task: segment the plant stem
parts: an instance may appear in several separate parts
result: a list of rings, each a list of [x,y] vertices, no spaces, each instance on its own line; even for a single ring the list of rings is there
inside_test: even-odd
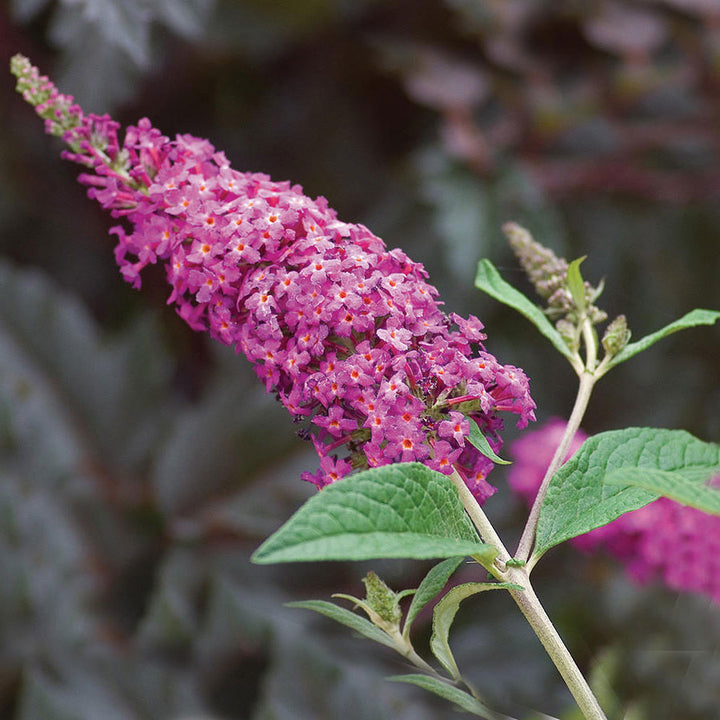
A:
[[[511,595],[556,666],[577,704],[587,720],[608,720],[591,689],[544,609],[531,584],[528,567],[508,567],[504,564],[510,559],[510,555],[483,510],[458,474],[454,473],[450,477],[456,486],[465,509],[478,531],[482,540],[494,546],[498,551],[498,557],[502,566],[496,567],[495,576],[504,581],[512,582],[524,588],[523,590],[509,590]]]
[[[470,517],[478,532],[482,541],[494,547],[498,550],[498,557],[502,564],[501,570],[505,569],[505,563],[512,558],[500,538],[479,504],[457,471],[454,470],[450,477],[457,489],[464,507]]]
[[[572,441],[583,419],[596,379],[592,374],[585,372],[581,375],[575,403],[560,443],[548,467],[533,504],[520,540],[515,557],[518,561],[527,562],[530,556],[534,542],[541,507],[545,497],[549,483],[557,470],[563,464]]]
[[[525,587],[523,591],[513,590],[509,591],[515,601],[557,668],[586,720],[608,720],[594,694],[544,609],[533,588],[526,568],[509,568],[507,574],[508,579]]]
[[[515,558],[523,563],[528,561],[533,548],[540,511],[550,482],[555,473],[564,462],[573,439],[581,423],[588,405],[593,388],[599,377],[596,372],[598,347],[593,326],[589,319],[585,318],[582,323],[581,329],[585,345],[586,354],[585,367],[579,374],[580,381],[575,403],[560,443],[548,467],[536,496],[516,551]],[[530,564],[528,571],[533,568]]]
[[[397,631],[388,633],[395,644],[397,652],[408,660],[417,667],[427,673],[444,680],[444,678],[437,671],[418,655],[411,644],[408,639],[404,637]]]

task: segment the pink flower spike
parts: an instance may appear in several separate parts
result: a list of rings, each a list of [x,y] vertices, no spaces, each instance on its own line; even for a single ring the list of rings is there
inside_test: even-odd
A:
[[[89,196],[123,223],[110,231],[118,236],[114,255],[124,278],[138,288],[146,265],[163,265],[170,288],[168,302],[190,326],[245,354],[262,382],[298,420],[306,421],[301,434],[312,439],[322,464],[319,472],[302,476],[321,487],[357,468],[416,459],[446,473],[454,465],[460,469],[477,498],[488,496],[487,461],[465,439],[470,425],[452,406],[479,397],[481,406],[472,416],[500,445],[501,410],[518,415],[521,426],[535,417],[527,380],[521,370],[502,365],[478,344],[486,339],[480,320],[445,314],[423,266],[398,249],[391,250],[364,225],[340,222],[325,198],[304,196],[301,186],[271,180],[266,174],[237,171],[207,140],[181,134],[169,140],[144,118],[120,136],[120,126],[107,116],[87,115],[22,57],[12,62],[20,90],[46,122],[46,129],[68,144],[67,158],[80,165]]]

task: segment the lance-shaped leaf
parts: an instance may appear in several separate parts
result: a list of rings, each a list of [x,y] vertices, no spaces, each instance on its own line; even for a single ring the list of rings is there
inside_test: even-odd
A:
[[[463,690],[435,677],[418,674],[408,674],[385,678],[390,681],[410,683],[431,692],[456,705],[462,709],[486,720],[495,720],[500,717],[482,702]]]
[[[487,439],[480,429],[475,421],[469,418],[470,430],[468,440],[477,450],[497,464],[511,464],[511,462],[503,459],[494,452]]]
[[[481,583],[476,582],[462,584],[451,589],[435,606],[433,618],[433,630],[430,642],[431,651],[456,681],[462,678],[449,645],[449,632],[460,605],[463,600],[471,596],[488,590],[505,589],[523,590],[520,586],[510,583]]]
[[[555,348],[572,363],[575,361],[572,353],[559,333],[545,315],[529,298],[506,282],[500,275],[497,270],[489,260],[483,259],[479,263],[475,281],[475,286],[497,300],[513,308],[533,323],[544,336],[549,339]]]
[[[457,569],[464,558],[460,557],[449,558],[434,566],[427,574],[417,589],[415,593],[406,617],[402,635],[407,637],[413,622],[422,609],[438,595],[444,587],[451,576]]]
[[[605,371],[629,359],[669,335],[681,330],[704,325],[713,325],[720,317],[720,312],[711,310],[695,309],[661,329],[625,346],[619,353],[608,362]]]
[[[323,489],[309,500],[275,533],[262,544],[251,558],[254,562],[265,563],[331,560],[361,560],[381,558],[405,558],[428,559],[471,555],[484,565],[491,563],[498,552],[493,547],[482,543],[465,512],[453,483],[446,476],[418,463],[401,463],[372,469],[344,478]]]
[[[663,491],[656,472],[666,483],[670,473],[680,488],[688,482],[701,483],[720,470],[720,445],[704,442],[684,431],[649,428],[629,428],[597,434],[589,438],[576,453],[552,478],[539,515],[534,554],[535,560],[554,545],[608,523],[625,513],[639,508],[658,498]]]
[[[319,600],[310,600],[285,603],[289,607],[313,610],[350,628],[359,634],[369,639],[397,650],[396,645],[388,635],[369,620],[347,609],[330,602]]]
[[[585,255],[571,262],[568,267],[567,274],[567,286],[575,305],[580,313],[584,312],[587,304],[585,290],[585,283],[579,268],[580,264],[585,260]]]

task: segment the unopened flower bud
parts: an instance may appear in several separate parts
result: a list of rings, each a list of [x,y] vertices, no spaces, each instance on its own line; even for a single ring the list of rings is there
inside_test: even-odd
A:
[[[393,626],[398,626],[401,619],[401,612],[398,601],[398,594],[389,588],[379,576],[370,570],[363,579],[363,583],[366,589],[366,603],[368,607],[375,611],[380,618],[387,623]]]
[[[619,315],[610,323],[606,329],[602,340],[602,344],[606,354],[611,357],[616,355],[626,346],[630,339],[631,333],[627,325],[627,318],[623,315]]]
[[[503,230],[512,249],[537,293],[546,300],[552,297],[566,282],[568,263],[563,259],[558,257],[548,248],[535,241],[527,230],[516,223],[508,222],[503,225]]]

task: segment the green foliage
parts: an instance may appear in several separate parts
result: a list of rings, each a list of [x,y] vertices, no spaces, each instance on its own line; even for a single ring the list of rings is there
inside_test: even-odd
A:
[[[409,639],[410,627],[423,607],[441,593],[451,574],[456,570],[463,558],[449,558],[431,569],[416,591],[410,590],[395,593],[373,573],[369,573],[365,581],[368,590],[367,599],[363,601],[344,594],[334,596],[352,601],[369,615],[370,621],[346,609],[324,601],[290,602],[291,607],[310,609],[351,628],[362,636],[391,648],[408,658],[414,655],[415,661],[428,671],[428,675],[408,675],[389,678],[418,685],[438,695],[483,718],[494,718],[499,717],[482,702],[475,691],[471,695],[454,686],[447,680],[438,675],[417,656]],[[488,590],[503,589],[523,589],[511,583],[467,583],[452,588],[435,605],[433,616],[433,629],[430,641],[430,649],[456,683],[464,683],[449,644],[449,632],[462,600]],[[406,616],[402,635],[398,632],[400,625],[399,599],[409,594],[415,595]],[[383,607],[391,606],[390,613],[381,612],[377,598],[371,597],[371,587],[373,597],[379,588],[381,596],[379,604]]]
[[[0,278],[0,452],[3,456],[0,498],[0,627],[3,671],[17,683],[15,720],[118,718],[137,720],[194,715],[240,717],[290,717],[303,696],[307,717],[336,716],[349,697],[365,694],[373,699],[342,712],[355,720],[387,718],[391,706],[400,717],[429,719],[421,705],[377,684],[381,676],[361,663],[353,667],[319,645],[297,620],[289,632],[281,604],[293,596],[273,582],[263,582],[247,560],[250,548],[297,505],[309,489],[286,479],[299,473],[295,464],[268,469],[290,453],[293,443],[273,433],[286,419],[281,409],[260,399],[254,383],[243,391],[243,379],[222,371],[192,406],[172,390],[173,367],[156,321],[145,318],[112,337],[101,333],[84,306],[39,273],[3,265]],[[324,678],[323,693],[308,693],[311,676]],[[232,693],[221,688],[223,667],[232,675]],[[287,683],[289,666],[296,662],[292,677],[301,675],[307,685]],[[6,707],[9,686],[0,682],[0,707]],[[263,457],[248,457],[248,445],[265,448]],[[262,662],[263,676],[246,669]],[[234,367],[238,360],[231,354],[226,363]]]
[[[480,430],[478,426],[474,421],[470,420],[470,431],[468,437],[469,442],[484,455],[490,459],[495,463],[504,465],[511,464],[510,462],[503,459],[494,452],[487,439]]]
[[[464,560],[463,556],[446,559],[432,568],[421,582],[413,596],[412,601],[408,610],[403,629],[403,635],[407,637],[414,621],[420,612],[442,591],[450,577]]]
[[[469,597],[488,590],[507,589],[513,589],[522,590],[520,586],[510,583],[483,583],[473,582],[456,586],[446,593],[434,608],[433,619],[433,630],[430,642],[430,646],[437,659],[456,681],[462,679],[459,670],[449,644],[449,633],[461,602]]]
[[[638,487],[671,499],[683,505],[695,508],[710,514],[720,515],[720,488],[711,486],[708,481],[712,479],[711,473],[717,474],[720,467],[702,467],[695,469],[676,471],[631,467],[613,471],[607,474],[605,482],[609,484]]]
[[[695,309],[686,314],[682,317],[657,331],[648,335],[637,341],[626,345],[624,349],[612,358],[607,365],[607,369],[619,364],[648,348],[660,340],[678,331],[694,327],[713,325],[720,317],[720,312],[711,310]]]
[[[367,619],[347,609],[330,602],[318,600],[311,600],[307,601],[295,601],[287,604],[289,607],[312,610],[350,628],[362,636],[394,649],[395,645],[388,635]]]
[[[472,555],[485,563],[491,563],[496,553],[495,549],[480,542],[474,529],[465,513],[454,486],[447,477],[418,463],[401,463],[371,469],[337,481],[309,500],[273,535],[260,546],[253,556],[253,561],[259,563],[294,562],[317,560],[360,560],[376,558],[411,558],[420,559]]]
[[[428,675],[408,674],[386,678],[391,681],[408,683],[415,685],[439,696],[462,709],[479,717],[491,720],[498,717],[494,712],[483,703],[468,693],[442,680]]]
[[[658,491],[669,478],[683,488],[707,481],[712,474],[720,472],[720,445],[701,441],[684,431],[649,428],[629,428],[600,433],[587,439],[573,457],[553,475],[540,513],[533,556],[535,560],[550,548],[566,540],[608,523],[628,511],[638,509],[660,496]],[[682,494],[686,501],[692,499],[689,492]]]
[[[153,417],[146,415],[147,403],[157,402],[167,390],[171,367],[157,340],[158,325],[145,318],[123,337],[108,341],[102,338],[88,314],[74,298],[54,287],[40,273],[24,272],[3,263],[0,267],[0,377],[3,402],[10,404],[17,419],[13,426],[14,442],[35,450],[30,453],[40,475],[51,474],[57,482],[94,458],[120,471],[146,459],[161,437],[163,422],[173,410],[172,406],[159,404]]]
[[[441,244],[444,261],[455,280],[465,286],[473,280],[472,272],[481,257],[495,257],[505,247],[498,231],[502,224],[511,218],[534,229],[537,234],[549,242],[560,243],[562,234],[560,222],[556,210],[539,189],[529,174],[510,159],[499,168],[496,177],[486,177],[461,164],[437,146],[416,154],[415,161],[423,200],[433,209],[432,220],[434,233]],[[403,52],[394,41],[391,47],[382,47],[383,54]]]
[[[202,399],[175,419],[173,435],[156,451],[150,479],[153,493],[161,510],[169,515],[182,514],[212,493],[226,494],[237,488],[238,480],[261,470],[264,456],[285,456],[298,446],[290,420],[278,405],[270,403],[262,388],[247,381],[243,376],[223,376],[208,384]],[[250,498],[244,498],[221,509],[225,516],[242,514],[244,520],[260,524],[269,508],[246,506]],[[263,529],[270,531],[273,526],[262,523]],[[241,360],[232,353],[232,360],[238,364]],[[255,452],[247,452],[250,446]]]
[[[434,226],[438,236],[442,241],[445,258],[448,266],[456,277],[466,283],[472,280],[470,273],[478,258],[489,254],[488,239],[493,236],[491,190],[480,177],[468,170],[448,161],[442,153],[429,151],[417,161],[422,175],[422,188],[425,200],[433,205],[436,210],[433,215]]]
[[[48,34],[54,44],[64,50],[64,65],[62,74],[55,78],[62,87],[73,88],[72,94],[90,111],[107,112],[131,95],[141,77],[151,72],[157,57],[158,31],[176,35],[188,40],[197,40],[203,35],[214,0],[106,0],[96,3],[91,7],[68,0],[12,0],[12,13],[18,22],[28,23],[49,5],[53,8]]]
[[[499,226],[511,218],[534,230],[534,235],[571,258],[587,253],[588,274],[607,276],[612,314],[627,313],[635,330],[661,326],[690,307],[718,308],[717,107],[709,19],[685,3],[641,8],[659,20],[665,41],[658,54],[642,49],[644,75],[635,74],[635,63],[586,39],[598,12],[617,3],[535,4],[519,21],[490,4],[450,0],[413,2],[412,24],[407,14],[375,0],[184,2],[171,3],[175,12],[188,12],[193,34],[177,34],[158,0],[146,2],[148,15],[125,22],[137,3],[71,3],[76,28],[54,31],[62,2],[12,0],[10,18],[1,32],[9,53],[35,47],[44,69],[95,110],[111,110],[122,97],[123,121],[147,115],[164,130],[208,136],[240,169],[267,171],[275,178],[302,182],[310,195],[326,194],[342,219],[360,221],[425,264],[449,311],[478,313],[477,298],[458,279],[471,253],[494,257],[506,278],[514,266],[501,255]],[[336,563],[308,578],[306,566],[249,567],[246,556],[313,490],[296,479],[316,461],[311,452],[298,453],[286,413],[265,397],[241,358],[211,355],[199,336],[193,335],[162,304],[168,291],[151,277],[140,294],[133,293],[117,277],[106,236],[108,223],[40,136],[7,82],[0,102],[0,250],[78,296],[73,301],[100,341],[100,354],[90,346],[79,355],[87,386],[41,375],[28,397],[26,383],[0,383],[0,717],[42,718],[41,697],[55,699],[47,705],[50,718],[75,717],[95,707],[95,717],[181,718],[189,715],[228,720],[435,720],[448,710],[381,682],[384,652],[304,624],[304,615],[281,607],[289,599],[333,592],[358,580],[356,567]],[[717,608],[695,598],[631,584],[600,558],[553,552],[539,582],[551,617],[562,617],[570,641],[585,636],[596,646],[618,646],[621,668],[611,681],[621,706],[637,700],[645,720],[706,720],[720,707]],[[720,384],[717,375],[718,333],[694,333],[630,364],[594,396],[592,428],[655,424],[690,428],[699,437],[720,438]],[[432,111],[403,96],[402,79],[379,72],[373,43],[397,47],[410,32],[429,44],[458,51],[493,87],[490,106],[453,109],[454,116],[478,121],[493,157],[486,168],[465,168]],[[483,598],[483,621],[453,629],[454,652],[467,677],[480,678],[484,695],[520,716],[541,704],[561,718],[567,699],[539,644],[525,633],[504,602]],[[523,366],[543,417],[567,413],[566,373],[546,347],[528,340],[524,322],[488,301],[479,316],[487,326],[488,346],[501,359]],[[92,394],[94,372],[132,347],[136,390],[122,397],[133,412],[104,420],[103,393]],[[67,421],[73,407],[88,407],[90,433],[78,453]],[[487,509],[502,526],[515,531],[518,520],[503,487]],[[92,10],[105,24],[117,5],[123,36],[97,29]],[[395,570],[401,587],[417,584],[417,562]],[[48,351],[69,354],[73,332],[53,336]],[[100,384],[109,396],[129,384],[109,372]],[[46,384],[65,391],[53,402],[36,389]],[[432,152],[436,164],[427,171],[412,160]],[[149,63],[140,70],[134,60],[148,50]],[[501,56],[491,51],[502,44],[517,51]],[[563,577],[562,586],[542,582],[543,577]],[[101,709],[91,703],[93,693],[107,702]],[[42,342],[42,318],[32,332]]]
[[[567,273],[567,286],[574,303],[579,313],[584,313],[587,306],[587,301],[585,287],[585,283],[581,274],[579,266],[586,258],[582,257],[569,263]]]
[[[475,286],[500,302],[513,308],[534,324],[541,334],[545,336],[560,353],[572,362],[573,355],[562,337],[542,311],[523,294],[505,281],[489,260],[483,259],[479,263],[475,280]]]

